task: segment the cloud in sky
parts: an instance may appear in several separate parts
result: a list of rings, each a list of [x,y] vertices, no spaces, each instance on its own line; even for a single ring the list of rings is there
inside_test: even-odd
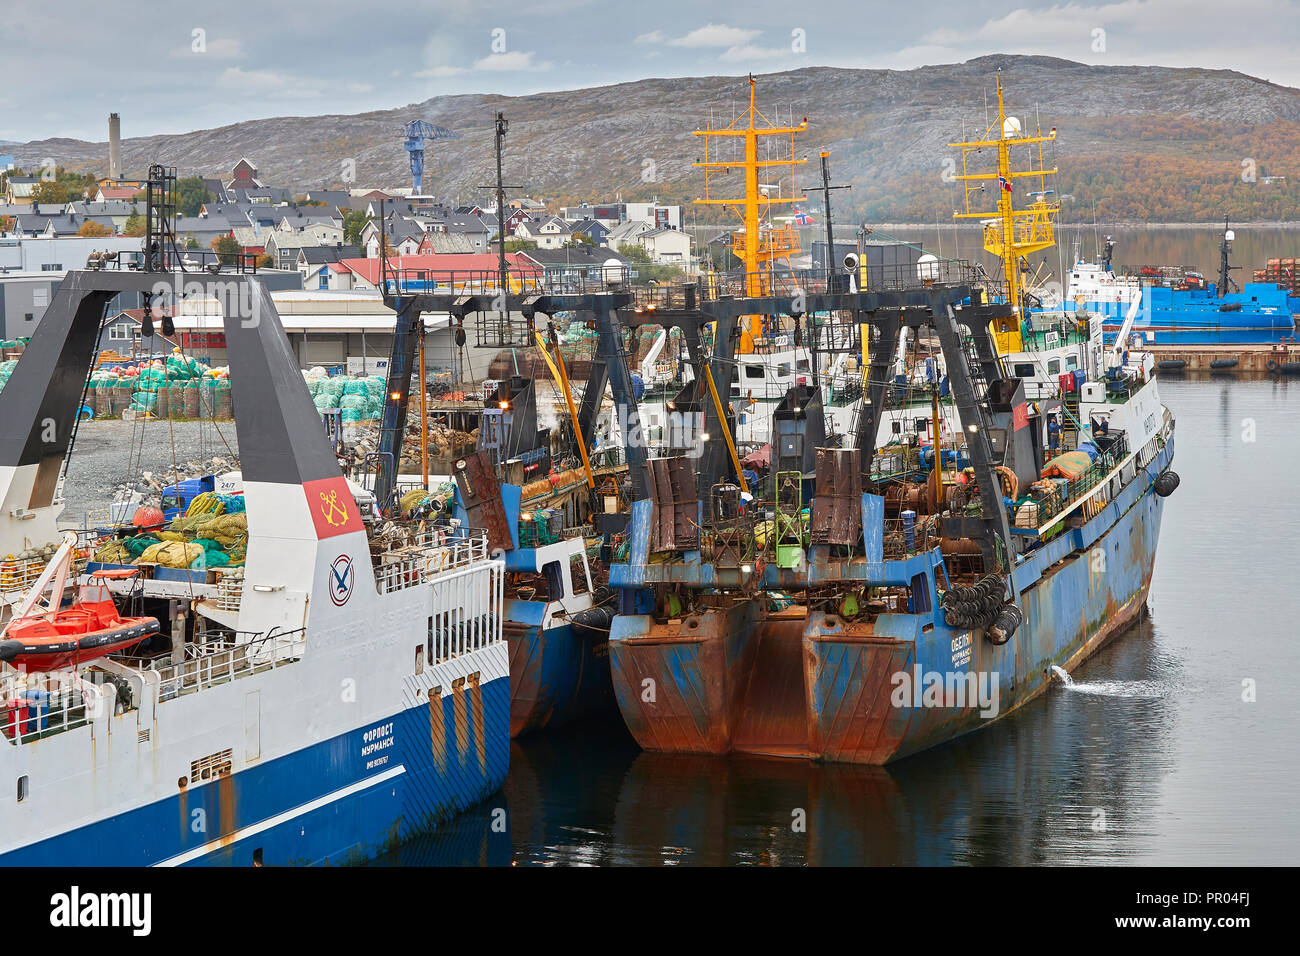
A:
[[[109,111],[121,112],[126,136],[181,132],[268,116],[358,112],[402,106],[449,93],[525,95],[541,91],[611,84],[649,77],[681,77],[793,69],[808,66],[908,69],[995,53],[1035,53],[1097,64],[1131,64],[1232,69],[1300,87],[1300,3],[1283,0],[996,0],[930,0],[920,18],[915,6],[884,0],[829,0],[796,8],[773,0],[750,0],[743,21],[708,13],[696,0],[664,0],[624,7],[597,0],[540,0],[512,9],[509,18],[475,0],[390,0],[381,10],[356,7],[355,0],[315,0],[309,16],[295,5],[227,0],[219,22],[179,8],[162,21],[146,0],[119,0],[108,17],[100,0],[7,0],[0,35],[12,84],[26,91],[0,119],[0,139],[27,140],[61,135],[103,141]],[[192,53],[192,30],[205,28],[207,53]],[[806,52],[796,53],[789,46],[794,29],[806,36]],[[160,53],[140,58],[142,24],[148,24],[147,44]],[[68,23],[94,23],[94,30],[68,30]]]

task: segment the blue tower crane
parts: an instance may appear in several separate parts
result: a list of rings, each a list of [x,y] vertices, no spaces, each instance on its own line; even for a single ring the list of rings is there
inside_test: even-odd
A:
[[[436,125],[423,120],[412,120],[401,129],[404,139],[404,147],[408,153],[414,191],[415,195],[423,195],[422,183],[424,168],[425,140],[461,138],[458,134],[442,126]]]

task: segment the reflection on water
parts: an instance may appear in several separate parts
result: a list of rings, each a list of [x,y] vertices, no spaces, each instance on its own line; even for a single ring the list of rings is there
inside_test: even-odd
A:
[[[1167,503],[1148,617],[1123,634],[1038,700],[975,734],[888,767],[874,768],[755,758],[696,758],[641,753],[616,718],[515,743],[510,774],[501,794],[439,832],[396,853],[388,862],[467,865],[562,864],[804,865],[916,864],[1293,863],[1300,844],[1291,798],[1300,781],[1293,755],[1300,710],[1292,688],[1300,662],[1295,626],[1300,610],[1292,569],[1300,522],[1290,477],[1300,472],[1300,449],[1292,439],[1295,394],[1285,381],[1165,383],[1163,395],[1178,417],[1177,460],[1182,486]],[[494,833],[493,819],[509,823]]]

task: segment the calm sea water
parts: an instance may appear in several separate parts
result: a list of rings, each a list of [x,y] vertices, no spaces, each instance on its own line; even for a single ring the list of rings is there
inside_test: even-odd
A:
[[[438,832],[391,855],[387,863],[455,865],[570,864],[1294,864],[1300,849],[1300,822],[1293,811],[1300,775],[1294,755],[1300,703],[1294,687],[1300,670],[1300,592],[1293,579],[1300,518],[1291,478],[1300,471],[1300,449],[1293,437],[1300,382],[1164,381],[1163,396],[1178,418],[1176,460],[1182,486],[1167,502],[1147,618],[1076,671],[1072,688],[1057,687],[1019,712],[967,738],[882,769],[783,760],[675,757],[641,753],[617,717],[514,744],[509,778],[500,794]],[[806,814],[806,832],[791,828],[798,810]]]

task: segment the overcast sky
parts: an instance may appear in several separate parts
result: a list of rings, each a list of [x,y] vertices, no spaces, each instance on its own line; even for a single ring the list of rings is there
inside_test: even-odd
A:
[[[182,132],[270,116],[362,112],[416,103],[440,94],[475,92],[518,94],[593,86],[651,77],[760,73],[817,65],[900,69],[961,61],[989,53],[1035,53],[1094,63],[1229,68],[1300,88],[1300,0],[1123,0],[1111,3],[971,0],[929,0],[925,4],[860,0],[706,3],[695,0],[524,0],[489,8],[482,0],[386,0],[382,3],[335,0],[227,0],[219,5],[130,0],[5,0],[0,39],[10,71],[0,94],[0,139],[23,141],[58,136],[104,141],[108,112],[121,112],[124,137]]]

